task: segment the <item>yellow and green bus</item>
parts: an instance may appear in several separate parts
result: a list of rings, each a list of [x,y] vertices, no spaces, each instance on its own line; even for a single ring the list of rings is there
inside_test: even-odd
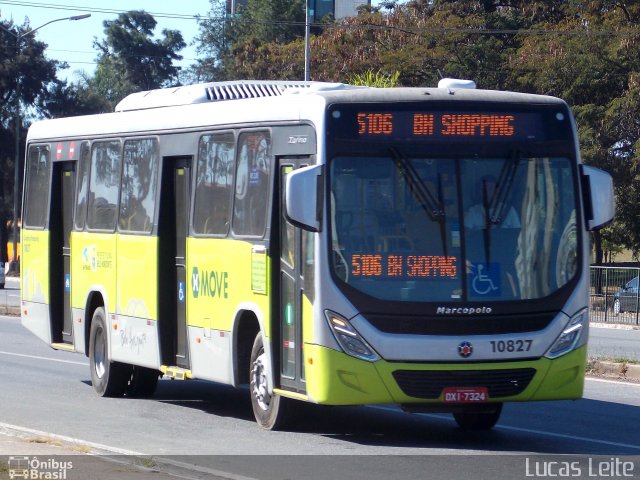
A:
[[[336,405],[398,404],[407,411],[450,411],[463,429],[488,429],[497,422],[504,402],[581,398],[588,332],[589,232],[610,222],[614,212],[611,176],[581,163],[574,120],[566,102],[550,97],[473,89],[460,82],[446,81],[437,88],[373,88],[314,82],[239,81],[203,84],[137,93],[122,100],[114,113],[43,121],[32,124],[27,138],[22,237],[22,324],[54,348],[83,353],[89,357],[92,383],[99,396],[152,396],[160,376],[178,379],[202,379],[240,387],[248,384],[256,420],[264,429],[280,428],[291,420],[297,402]]]

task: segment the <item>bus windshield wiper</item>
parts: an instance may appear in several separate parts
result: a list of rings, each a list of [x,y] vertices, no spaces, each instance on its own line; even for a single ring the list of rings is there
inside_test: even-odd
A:
[[[509,212],[511,206],[506,203],[510,195],[519,163],[521,159],[521,155],[518,150],[514,150],[511,157],[505,161],[501,170],[490,200],[488,194],[485,180],[483,180],[482,189],[482,200],[485,217],[484,242],[486,264],[490,264],[491,236],[491,227],[495,225],[500,225],[505,219]]]
[[[522,156],[518,150],[514,150],[511,158],[504,163],[499,176],[496,182],[495,188],[489,206],[489,212],[488,219],[492,225],[500,225],[505,219],[508,214],[510,206],[507,202],[509,198],[514,182],[516,173]]]
[[[438,191],[436,196],[423,181],[419,174],[409,160],[395,148],[389,148],[391,157],[401,174],[406,180],[410,190],[414,195],[423,209],[431,220],[439,223],[442,247],[445,258],[447,255],[446,226],[446,217],[443,199],[443,189],[440,175],[438,175]]]

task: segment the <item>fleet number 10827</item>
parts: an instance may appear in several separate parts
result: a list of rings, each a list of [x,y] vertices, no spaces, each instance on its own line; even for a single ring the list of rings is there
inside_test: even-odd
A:
[[[529,339],[519,339],[515,340],[508,340],[490,341],[491,348],[493,353],[506,353],[527,352],[531,349],[533,341]]]

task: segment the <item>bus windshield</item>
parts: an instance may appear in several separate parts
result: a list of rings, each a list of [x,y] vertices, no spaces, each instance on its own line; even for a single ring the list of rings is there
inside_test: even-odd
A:
[[[416,302],[500,301],[543,298],[565,285],[577,275],[578,244],[575,185],[571,159],[561,157],[531,157],[516,152],[504,158],[414,158],[391,148],[384,156],[337,156],[330,163],[330,183],[332,266],[334,274],[341,282],[367,295],[382,300]]]

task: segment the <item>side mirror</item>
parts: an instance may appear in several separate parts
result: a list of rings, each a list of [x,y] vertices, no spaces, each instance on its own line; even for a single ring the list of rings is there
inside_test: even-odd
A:
[[[582,164],[581,169],[583,180],[584,203],[588,230],[592,231],[601,229],[612,221],[615,213],[615,201],[612,177],[606,172],[600,169]]]
[[[286,178],[286,196],[285,198],[287,219],[293,224],[303,229],[314,232],[319,232],[321,228],[322,191],[322,167],[318,165],[303,167],[288,174]]]

